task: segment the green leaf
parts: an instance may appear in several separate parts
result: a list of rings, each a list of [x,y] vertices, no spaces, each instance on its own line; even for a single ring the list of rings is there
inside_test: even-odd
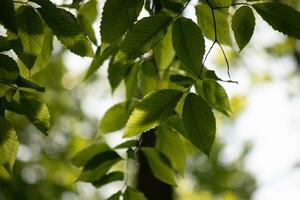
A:
[[[97,40],[95,36],[94,30],[92,26],[93,23],[96,19],[98,14],[97,11],[97,0],[89,0],[88,2],[82,5],[78,11],[77,17],[79,22],[79,24],[83,29],[87,35],[91,40],[94,44],[97,44]]]
[[[173,48],[172,41],[172,25],[169,25],[167,32],[162,40],[154,47],[153,52],[155,60],[156,66],[157,64],[158,69],[163,70],[167,68],[172,62],[175,56],[175,52]]]
[[[222,86],[215,81],[211,80],[204,80],[202,84],[202,90],[205,98],[211,107],[225,113],[226,114],[231,111],[229,100],[227,95],[226,92]]]
[[[121,149],[135,147],[138,145],[138,140],[128,140],[116,146],[114,149]]]
[[[170,81],[174,83],[183,87],[187,88],[191,87],[194,83],[194,80],[191,78],[190,77],[178,74],[174,75],[174,74],[169,77]]]
[[[219,7],[230,6],[232,4],[232,0],[209,0],[210,4],[214,7]]]
[[[10,44],[9,43],[9,42],[6,37],[0,36],[0,52],[4,51],[8,51],[9,50],[12,48]]]
[[[96,54],[92,62],[89,67],[88,71],[86,73],[84,80],[86,80],[100,68],[106,59],[110,58],[109,57],[117,52],[117,43],[113,44],[104,49],[102,53],[101,48],[102,47],[98,47]]]
[[[124,173],[122,172],[116,171],[118,172],[112,172],[106,175],[105,175],[99,179],[91,183],[94,185],[94,186],[98,188],[115,181],[119,181],[123,180],[124,176]]]
[[[0,165],[4,167],[11,175],[12,173],[13,165],[14,165],[16,158],[19,144],[17,136],[15,131],[8,121],[4,118],[5,117],[0,116]]]
[[[118,62],[116,63],[110,63],[108,71],[108,77],[112,90],[113,93],[123,79],[125,78],[125,76],[129,69],[132,65],[132,63],[123,64]]]
[[[101,133],[108,133],[119,130],[125,126],[130,114],[128,111],[127,104],[127,102],[123,102],[115,105],[106,111],[100,123],[99,129]]]
[[[52,3],[48,0],[30,0],[42,6],[38,10],[41,15],[47,24],[60,41],[63,44],[74,53],[81,56],[88,56],[92,57],[94,55],[93,50],[91,44],[82,31],[78,21],[73,14],[63,9],[57,7]]]
[[[154,128],[167,119],[171,115],[175,108],[178,102],[183,94],[182,92],[178,90],[168,89],[164,89],[150,94],[143,98],[140,102],[136,107],[130,117],[126,125],[125,130],[124,137],[131,137],[146,131],[150,129]]]
[[[107,144],[101,141],[97,141],[82,150],[75,155],[71,160],[72,164],[78,167],[84,166],[91,158],[98,154],[111,150]]]
[[[151,170],[154,176],[161,181],[171,185],[176,185],[176,177],[174,172],[173,169],[168,166],[164,161],[158,151],[153,148],[145,147],[144,147],[141,149],[144,154],[146,157]]]
[[[52,53],[53,47],[53,34],[50,28],[46,26],[44,28],[44,36],[41,53],[38,56],[34,64],[33,69],[34,71],[36,68],[36,72],[42,69],[47,65]]]
[[[147,200],[147,199],[142,192],[139,191],[129,186],[128,186],[125,191],[123,195],[123,199],[126,200]]]
[[[211,8],[206,4],[201,4],[197,6],[196,7],[196,13],[198,21],[198,25],[199,25],[205,37],[211,40],[215,40],[214,23],[213,16],[211,10]],[[216,20],[217,33],[217,37],[218,41],[222,44],[231,45],[231,41],[230,34],[229,24],[227,20],[227,13],[226,9],[219,10],[215,9],[214,11]]]
[[[13,59],[6,55],[0,54],[0,80],[6,83],[14,83],[16,82],[18,77],[19,77],[20,72],[17,64]]]
[[[112,43],[116,40],[120,38],[124,33],[132,27],[138,16],[143,6],[144,1],[142,0],[107,0],[104,5],[102,18],[100,30],[101,32],[101,38],[102,42],[107,43]]]
[[[181,17],[176,20],[174,24],[172,37],[173,41],[173,46],[175,50],[176,54],[183,63],[189,70],[189,72],[197,76],[199,75],[201,68],[202,59],[205,52],[205,44],[203,36],[201,31],[199,27],[191,20],[186,18]]]
[[[34,97],[29,96],[24,94],[23,93],[20,97],[20,103],[22,107],[22,109],[24,113],[31,123],[38,129],[46,135],[48,134],[48,131],[50,127],[50,114],[48,109],[46,105],[38,100]]]
[[[20,6],[16,12],[18,28],[18,33],[23,49],[23,54],[28,58],[28,62],[24,63],[28,69],[32,69],[36,60],[38,56],[41,52],[43,43],[44,36],[44,32],[43,25],[41,19],[39,15],[35,10],[35,9],[30,6]]]
[[[119,191],[118,192],[109,197],[107,200],[120,200],[121,195],[122,197],[122,193],[123,192]]]
[[[121,52],[120,53],[120,57],[126,59],[134,59],[137,57],[142,55],[148,51],[158,43],[164,36],[167,30],[168,25],[172,22],[172,17],[163,15],[155,15],[157,16],[146,17],[136,23],[130,31],[126,35],[124,40],[120,48]]]
[[[79,177],[78,178],[79,181],[90,182],[94,182],[98,180],[105,175],[112,166],[121,160],[122,160],[120,156],[115,152],[111,150],[101,153],[100,153],[94,156],[85,164],[83,169]]]
[[[246,6],[242,6],[244,7],[240,7],[235,13],[232,18],[232,29],[234,33],[235,38],[240,49],[240,51],[247,45],[251,38],[252,37],[255,25],[255,18],[251,8],[250,8]]]
[[[140,69],[139,75],[140,85],[141,91],[143,95],[144,96],[154,91],[158,88],[158,70],[152,61],[146,60],[141,64]]]
[[[215,138],[216,126],[215,118],[213,113],[210,107],[205,100],[201,97],[195,94],[190,93],[187,96],[184,104],[182,116],[185,130],[186,130],[186,135],[184,135],[188,140],[207,155],[209,155],[213,143]]]
[[[16,23],[15,12],[14,7],[13,0],[1,0],[0,3],[0,23],[4,25],[4,27],[11,31],[15,33],[17,33],[17,27]]]
[[[168,126],[163,125],[158,128],[156,132],[156,149],[160,152],[164,154],[170,161],[173,168],[183,174],[185,166],[186,153],[185,146],[185,145],[181,137],[178,132]]]
[[[30,88],[40,92],[45,92],[45,87],[42,87],[31,81],[24,78],[20,76],[19,76],[16,83],[17,85],[17,86],[26,88]]]
[[[126,95],[126,99],[129,100],[134,97],[135,97],[136,92],[138,84],[138,77],[139,67],[139,63],[134,63],[129,69],[126,74],[125,77],[125,81]]]
[[[299,24],[300,17],[300,13],[293,8],[285,4],[268,2],[269,3],[259,3],[252,5],[260,16],[270,25],[271,25],[273,29],[281,32],[289,36],[294,37],[298,39],[300,39],[300,22]]]

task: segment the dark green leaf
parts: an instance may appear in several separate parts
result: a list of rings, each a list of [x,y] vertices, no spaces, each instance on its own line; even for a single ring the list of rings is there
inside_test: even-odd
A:
[[[120,38],[124,33],[132,27],[138,16],[142,8],[144,1],[142,0],[107,0],[103,9],[103,12],[101,24],[100,30],[101,28],[101,38],[102,42],[108,43],[112,43],[116,40]]]
[[[229,100],[227,95],[226,92],[222,86],[215,81],[211,80],[204,80],[202,84],[202,90],[205,98],[212,108],[214,108],[218,110],[227,114],[231,111]]]
[[[110,63],[108,71],[108,77],[112,90],[113,93],[116,88],[117,88],[120,83],[125,77],[126,74],[132,65],[131,63],[123,64],[118,62],[116,63]]]
[[[176,84],[184,87],[187,88],[191,87],[194,83],[194,80],[191,78],[190,77],[178,74],[174,75],[172,75],[169,77],[170,81]]]
[[[139,191],[129,186],[128,186],[125,191],[123,195],[124,200],[147,200],[147,199],[142,192]]]
[[[17,27],[16,23],[15,12],[14,7],[13,0],[1,0],[0,3],[0,23],[4,25],[4,27],[11,31],[15,33],[17,33]]]
[[[176,185],[176,177],[174,172],[173,169],[168,166],[161,157],[158,151],[152,148],[148,147],[144,147],[141,149],[142,151],[146,157],[149,165],[154,176],[158,179],[168,184],[172,185]]]
[[[18,77],[19,77],[20,72],[17,64],[13,59],[6,55],[0,54],[0,80],[6,83],[14,83],[16,82]]]
[[[11,175],[12,173],[13,165],[14,165],[16,158],[19,144],[17,136],[15,131],[8,121],[4,118],[5,117],[0,116],[0,165],[4,167]]]
[[[161,126],[157,129],[156,134],[156,148],[167,157],[170,161],[173,168],[183,174],[185,166],[186,153],[185,149],[185,145],[183,141],[178,132],[168,126]]]
[[[89,67],[88,71],[87,71],[84,79],[86,80],[87,79],[100,68],[105,60],[109,58],[109,57],[117,52],[117,44],[112,44],[103,50],[103,52],[101,51],[101,47],[98,47],[96,54],[92,62]]]
[[[95,35],[94,30],[92,26],[93,22],[96,20],[97,16],[97,0],[91,0],[86,3],[82,5],[78,11],[77,17],[80,25],[83,28],[87,35],[95,45],[97,42]]]
[[[197,76],[199,75],[201,68],[202,59],[205,52],[205,44],[204,39],[202,33],[200,29],[192,20],[185,18],[181,17],[176,20],[174,24],[172,38],[173,42],[173,46],[177,55],[179,58],[189,70],[189,72]]]
[[[0,52],[4,51],[8,51],[9,50],[12,48],[10,44],[9,43],[9,42],[6,37],[0,36]]]
[[[19,76],[16,83],[19,87],[30,88],[40,92],[45,92],[45,87],[42,87],[31,81],[24,78],[20,76]]]
[[[196,7],[196,13],[198,21],[198,24],[203,32],[204,36],[211,40],[215,40],[214,22],[212,13],[210,7],[206,4],[201,4],[197,6]],[[231,41],[230,34],[229,24],[227,20],[227,13],[226,9],[219,10],[215,9],[214,11],[216,20],[217,34],[217,38],[220,43],[223,44],[231,45]]]
[[[163,15],[158,15],[144,18],[136,23],[131,30],[127,33],[123,42],[120,48],[121,52],[120,53],[120,57],[126,59],[134,59],[137,57],[142,55],[148,51],[158,43],[164,36],[166,32],[168,27],[172,20],[172,17]]]
[[[50,116],[49,111],[46,105],[35,98],[34,97],[30,97],[27,95],[22,94],[20,97],[20,103],[22,107],[22,109],[24,113],[31,123],[42,132],[47,135],[50,127]]]
[[[258,13],[268,24],[272,26],[272,28],[285,34],[289,36],[294,37],[298,39],[300,39],[300,13],[291,7],[285,4],[269,2],[267,3],[258,3],[253,5],[253,6]]]
[[[171,115],[175,108],[179,100],[183,94],[182,92],[178,90],[168,89],[164,89],[148,95],[142,99],[140,103],[136,106],[127,123],[125,129],[124,137],[131,137],[153,128],[157,126],[164,121]]]
[[[251,38],[252,37],[255,25],[255,18],[251,8],[247,7],[248,6],[243,6],[238,9],[233,16],[232,21],[232,29],[234,33],[235,38],[240,49],[240,51],[247,45]]]
[[[94,182],[98,180],[105,175],[112,166],[121,160],[121,157],[115,152],[111,150],[101,153],[100,153],[94,156],[85,164],[83,169],[79,177],[78,178],[79,181],[90,182]]]
[[[20,6],[16,12],[18,28],[18,33],[20,40],[22,44],[23,54],[28,58],[29,58],[27,63],[24,63],[28,69],[32,69],[36,60],[38,56],[41,52],[43,43],[44,36],[44,32],[43,25],[41,19],[39,15],[35,10],[35,9],[30,6]]]
[[[98,188],[115,181],[121,181],[124,177],[124,173],[122,172],[116,171],[118,172],[112,172],[99,178],[100,179],[93,182],[92,183],[94,186]]]
[[[122,197],[122,192],[120,191],[116,193],[109,197],[107,200],[120,200],[121,195]]]
[[[184,104],[182,116],[185,130],[186,130],[186,135],[184,135],[188,140],[207,155],[209,155],[213,143],[215,138],[216,126],[215,118],[213,113],[210,107],[205,100],[201,97],[195,94],[190,93],[186,98]]]
[[[94,55],[91,44],[82,31],[77,19],[75,18],[73,14],[63,9],[57,7],[52,3],[48,0],[30,0],[42,6],[38,10],[47,24],[60,41],[63,44],[74,53],[75,53],[81,56],[90,56],[90,57]]]

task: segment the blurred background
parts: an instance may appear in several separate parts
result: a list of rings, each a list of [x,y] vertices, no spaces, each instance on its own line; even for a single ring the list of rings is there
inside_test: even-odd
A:
[[[287,38],[278,32],[274,31],[257,16],[255,32],[248,46],[240,54],[235,50],[224,47],[230,63],[231,78],[240,84],[221,83],[225,88],[231,100],[233,115],[229,118],[216,112],[218,123],[217,133],[217,141],[213,148],[213,153],[209,159],[199,152],[194,153],[188,158],[185,174],[179,178],[179,184],[174,195],[179,200],[283,200],[300,200],[300,73],[300,42],[296,40]],[[48,138],[40,133],[23,117],[13,114],[9,115],[9,119],[15,126],[21,144],[19,150],[14,170],[14,176],[10,177],[0,170],[0,200],[31,200],[35,199],[48,200],[101,200],[106,198],[123,185],[120,183],[113,183],[99,189],[87,183],[75,182],[80,170],[71,165],[69,159],[97,136],[99,121],[108,108],[124,99],[124,86],[119,87],[112,95],[107,76],[107,62],[102,66],[95,76],[86,83],[81,80],[92,59],[79,57],[67,51],[55,39],[53,55],[48,65],[32,77],[39,84],[47,87],[47,91],[42,96],[49,108],[52,118],[52,127]],[[207,64],[208,68],[215,70],[219,77],[227,78],[224,58],[216,46],[209,57]],[[111,145],[120,143],[122,136],[122,131],[105,136],[105,140]],[[186,10],[184,15],[195,20],[193,6],[198,2],[193,0]],[[296,0],[284,1],[300,11],[300,2]],[[100,14],[104,1],[99,1],[98,11]],[[94,28],[98,30],[100,18],[94,24]],[[212,42],[206,40],[208,48]],[[52,1],[61,4],[60,0]],[[0,29],[1,35],[6,34]],[[147,15],[145,10],[142,15]]]

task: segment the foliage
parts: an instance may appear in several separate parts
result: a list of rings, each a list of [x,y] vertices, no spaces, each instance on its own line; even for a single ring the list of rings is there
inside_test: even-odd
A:
[[[86,74],[85,81],[103,65],[104,61],[109,60],[108,77],[113,91],[118,87],[121,81],[125,82],[126,101],[119,103],[108,110],[100,124],[100,132],[107,133],[124,128],[124,137],[139,137],[139,141],[143,140],[143,133],[155,128],[157,136],[157,145],[153,147],[141,148],[148,161],[154,176],[162,181],[172,185],[176,185],[176,172],[183,173],[186,154],[177,155],[177,148],[184,149],[191,144],[209,156],[215,140],[216,124],[213,108],[229,116],[231,110],[227,94],[224,89],[218,82],[224,81],[216,76],[215,72],[205,67],[205,62],[214,45],[219,45],[227,65],[229,80],[225,82],[235,82],[230,79],[229,63],[222,45],[232,46],[235,42],[231,40],[230,23],[237,44],[242,51],[250,41],[255,27],[254,9],[273,29],[300,40],[300,13],[286,4],[247,1],[235,3],[230,0],[224,1],[211,0],[201,1],[195,6],[198,23],[185,17],[184,12],[190,1],[177,1],[173,0],[163,1],[158,7],[153,5],[155,1],[145,0],[107,0],[103,9],[100,31],[93,30],[92,26],[98,15],[95,0],[83,1],[74,1],[69,5],[57,5],[48,0],[33,0],[25,1],[1,0],[0,5],[0,22],[8,32],[0,38],[0,152],[0,165],[11,174],[19,143],[14,126],[18,125],[9,122],[7,113],[11,112],[25,116],[39,131],[47,134],[51,126],[51,118],[47,106],[39,96],[46,90],[31,79],[32,72],[37,74],[51,55],[54,36],[70,51],[80,56],[94,57],[90,67]],[[99,187],[113,181],[118,181],[124,177],[122,172],[110,170],[114,165],[124,159],[114,149],[127,148],[129,152],[139,149],[140,142],[128,142],[113,149],[102,143],[96,142],[83,150],[73,158],[73,164],[83,169],[77,180],[90,182]],[[126,188],[109,198],[118,200],[121,195],[125,199],[145,199],[143,194],[128,186],[125,179]],[[143,7],[147,10],[150,16],[137,20]],[[212,41],[212,45],[205,51],[205,38]],[[95,34],[101,33],[101,46],[97,46],[98,43]],[[233,12],[232,23],[229,22],[228,12]],[[10,49],[16,54],[17,58],[13,59]],[[127,161],[135,156],[129,153]],[[30,73],[23,73],[25,66]],[[173,134],[175,138],[170,138],[168,134]],[[97,49],[95,54],[93,48]]]

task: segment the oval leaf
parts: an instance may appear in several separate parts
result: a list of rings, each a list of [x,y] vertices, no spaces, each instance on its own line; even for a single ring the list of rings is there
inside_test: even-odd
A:
[[[186,18],[181,17],[176,20],[173,27],[173,32],[172,36],[174,51],[175,49],[176,54],[179,58],[189,70],[189,72],[197,76],[201,69],[201,65],[204,53],[205,53],[205,44],[202,32],[198,26],[191,20]]]
[[[18,78],[20,73],[17,63],[11,58],[9,56],[0,54],[0,81],[2,81],[6,83],[14,83],[16,82]]]
[[[0,116],[0,165],[4,167],[11,175],[12,173],[13,165],[14,165],[16,158],[19,144],[17,136],[15,131],[8,121],[4,118]]]
[[[240,49],[240,51],[247,45],[251,38],[252,37],[255,25],[255,18],[251,8],[247,7],[248,6],[243,6],[238,9],[233,16],[232,21],[232,29],[234,33],[235,39]]]
[[[120,58],[134,59],[137,57],[142,55],[148,51],[163,38],[166,32],[168,25],[172,22],[172,17],[163,15],[155,15],[157,16],[146,17],[136,23],[131,30],[127,33],[123,42],[120,48],[121,52]]]
[[[253,6],[260,16],[270,25],[276,30],[281,32],[289,36],[294,37],[300,39],[300,13],[291,7],[285,4],[276,3],[272,3],[271,2],[267,3],[258,3],[253,5]]]
[[[157,126],[164,121],[171,115],[175,108],[178,102],[183,94],[181,91],[170,89],[164,89],[166,90],[161,90],[157,92],[150,94],[143,99],[141,101],[134,110],[129,119],[126,125],[125,130],[124,137],[131,137],[153,128]]]
[[[82,31],[78,21],[73,14],[63,9],[57,7],[52,3],[48,0],[31,0],[41,6],[38,10],[41,15],[47,24],[52,30],[55,35],[57,36],[58,40],[74,53],[81,56],[88,56],[92,57],[94,55],[93,50],[91,44]]]
[[[101,38],[102,42],[108,43],[112,43],[116,40],[120,38],[124,33],[132,27],[138,16],[143,6],[144,1],[142,0],[107,0],[104,5],[102,18],[100,30],[101,32]]]
[[[126,200],[147,200],[143,193],[129,186],[128,186],[125,191],[123,195],[123,199]]]
[[[182,115],[184,126],[186,133],[185,137],[193,144],[207,155],[209,155],[213,143],[215,138],[216,128],[216,124],[214,115],[211,108],[203,98],[195,94],[190,93],[187,96],[184,103],[183,111]]]
[[[27,57],[26,61],[28,62],[24,63],[28,69],[32,69],[36,60],[38,56],[41,52],[43,43],[44,36],[44,32],[43,25],[41,19],[39,15],[35,10],[35,9],[30,6],[22,6],[18,8],[17,13],[18,34],[20,38],[22,44],[23,50],[23,56]]]
[[[176,177],[174,172],[172,168],[167,165],[162,159],[158,151],[152,148],[146,147],[145,147],[141,149],[144,154],[146,157],[149,165],[154,176],[158,179],[168,184],[172,185],[176,185]]]
[[[42,132],[47,135],[49,133],[47,133],[50,127],[50,116],[49,111],[46,105],[46,104],[43,103],[39,101],[32,97],[28,97],[24,95],[23,94],[20,98],[20,103],[22,107],[22,109],[24,113],[31,123]]]
[[[215,81],[211,80],[204,80],[202,84],[202,90],[205,98],[212,108],[214,108],[228,115],[228,112],[232,111],[231,110],[229,100],[226,92],[222,86]]]

